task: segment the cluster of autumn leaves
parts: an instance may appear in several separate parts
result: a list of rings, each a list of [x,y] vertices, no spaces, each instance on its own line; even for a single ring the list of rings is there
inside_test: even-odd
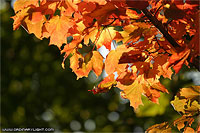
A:
[[[92,70],[98,78],[104,69],[108,76],[102,80],[92,92],[95,93],[105,92],[115,86],[121,89],[121,96],[130,100],[130,104],[136,109],[140,105],[142,105],[141,95],[145,95],[150,101],[157,103],[160,96],[160,92],[168,92],[166,88],[161,84],[159,80],[161,76],[171,79],[173,73],[172,68],[177,74],[184,64],[189,65],[199,54],[199,18],[198,1],[185,0],[187,2],[171,0],[150,0],[146,1],[114,0],[17,0],[14,5],[14,10],[16,15],[12,17],[14,19],[13,28],[15,30],[21,26],[26,29],[28,33],[33,33],[38,39],[50,38],[50,44],[56,45],[64,55],[64,59],[62,65],[64,68],[64,62],[67,57],[70,57],[70,67],[77,76],[77,78],[87,77]],[[173,46],[156,27],[145,15],[142,11],[147,8],[154,18],[159,20],[163,25],[165,29],[175,40],[180,47]],[[110,51],[105,59],[99,50],[103,46]],[[111,49],[111,42],[115,45],[115,49]],[[177,96],[174,102],[174,107],[178,99]],[[115,78],[116,72],[118,76]]]

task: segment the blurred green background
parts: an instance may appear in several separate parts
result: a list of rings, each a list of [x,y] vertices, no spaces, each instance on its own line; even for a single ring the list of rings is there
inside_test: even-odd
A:
[[[94,95],[90,92],[88,90],[93,88],[94,83],[90,79],[93,77],[76,80],[76,77],[69,67],[69,60],[66,61],[66,69],[62,69],[61,65],[63,57],[56,46],[48,46],[48,40],[39,40],[32,35],[28,34],[21,26],[16,32],[12,30],[13,19],[9,18],[15,14],[10,5],[10,1],[6,2],[2,1],[0,10],[1,20],[1,91],[1,128],[20,127],[50,127],[55,128],[56,131],[68,132],[75,131],[83,131],[90,132],[94,131],[103,132],[142,132],[150,126],[154,124],[166,121],[171,121],[181,116],[173,109],[169,102],[169,101],[173,99],[173,95],[175,95],[178,88],[188,84],[192,84],[192,80],[187,80],[182,73],[177,76],[173,77],[173,81],[166,79],[162,79],[162,83],[167,87],[171,94],[162,94],[160,100],[160,105],[154,104],[148,101],[143,96],[143,101],[145,106],[141,106],[135,113],[132,107],[129,106],[129,102],[120,98],[118,89],[114,88],[109,92],[104,94]],[[183,68],[182,72],[187,71],[186,67],[185,70]]]

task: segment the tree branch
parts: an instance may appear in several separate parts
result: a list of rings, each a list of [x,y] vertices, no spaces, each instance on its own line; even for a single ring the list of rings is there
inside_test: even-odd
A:
[[[158,19],[149,12],[148,9],[142,9],[142,10],[145,15],[152,23],[156,28],[158,28],[163,35],[167,40],[174,48],[175,52],[177,47],[178,48],[179,47],[180,49],[180,45],[178,45],[178,44],[174,39],[165,29],[163,25],[159,20],[158,22]],[[197,57],[195,58],[194,58],[193,62],[191,62],[194,67],[199,71],[200,71],[200,67],[199,65],[200,61],[198,57]],[[188,62],[190,58],[189,56],[188,60]]]
[[[148,9],[144,9],[142,10],[143,12],[146,16],[152,23],[156,28],[158,28],[163,35],[174,48],[179,47],[180,47],[178,44],[170,34],[166,31],[164,27],[160,21],[158,21],[158,19],[149,12]]]

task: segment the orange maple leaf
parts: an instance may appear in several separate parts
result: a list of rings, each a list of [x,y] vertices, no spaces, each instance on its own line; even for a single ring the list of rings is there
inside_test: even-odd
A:
[[[114,73],[119,67],[119,59],[121,58],[122,54],[123,53],[128,51],[134,48],[127,49],[127,47],[123,45],[120,46],[119,46],[115,49],[117,50],[111,50],[109,54],[107,56],[105,62],[105,70],[108,75]],[[123,65],[122,63],[121,65]]]
[[[77,80],[78,78],[87,77],[90,71],[93,70],[97,77],[98,76],[102,73],[102,71],[104,66],[103,62],[103,58],[101,54],[97,51],[94,51],[89,53],[85,56],[84,57],[78,52],[74,50],[73,55],[70,59],[70,68],[72,68],[72,69],[77,76]]]
[[[97,50],[98,49],[104,45],[106,48],[110,50],[111,48],[111,43],[114,38],[115,38],[117,31],[113,29],[115,28],[113,27],[103,28],[99,28],[99,29],[94,27],[85,35],[84,39],[84,43],[87,44],[89,43],[89,39],[90,40],[97,46]]]
[[[14,9],[15,13],[16,13],[21,10],[23,10],[23,9],[31,6],[38,7],[39,7],[39,5],[38,0],[16,0],[16,2],[14,4]]]
[[[66,40],[68,31],[74,24],[74,22],[67,17],[63,16],[61,16],[55,15],[57,16],[53,16],[50,20],[45,23],[45,25],[44,25],[47,31],[50,36],[50,43],[48,44],[53,44],[59,47],[59,48],[61,47],[63,43],[67,43],[67,38]]]
[[[140,10],[141,10],[147,7],[149,4],[147,0],[126,0],[126,2],[127,6],[132,8],[136,8]]]
[[[168,61],[169,63],[167,66],[167,68],[171,66],[173,66],[173,68],[177,74],[179,72],[183,65],[183,64],[187,62],[187,59],[190,53],[190,49],[186,48],[184,49],[186,50],[184,50],[179,53],[175,53],[170,57]]]
[[[117,83],[117,87],[120,88],[123,92],[122,94],[124,95],[122,96],[130,100],[130,104],[133,108],[134,106],[134,109],[137,109],[139,105],[143,105],[142,101],[141,96],[143,92],[143,89],[144,85],[140,84],[140,81],[138,77],[131,85],[124,85],[119,82]]]
[[[102,80],[98,85],[99,86],[95,87],[91,90],[88,91],[92,91],[94,95],[95,94],[96,94],[109,91],[112,87],[116,85],[117,83],[114,77],[116,75],[112,74],[109,75]]]

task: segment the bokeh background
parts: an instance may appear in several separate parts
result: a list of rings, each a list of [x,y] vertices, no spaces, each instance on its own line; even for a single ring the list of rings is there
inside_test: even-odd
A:
[[[0,27],[1,31],[0,37],[1,43],[1,124],[1,128],[22,127],[50,127],[55,128],[56,131],[69,132],[73,131],[96,132],[143,132],[152,125],[166,121],[170,122],[180,116],[173,108],[170,104],[170,101],[176,93],[179,87],[195,84],[200,84],[200,74],[193,69],[191,73],[185,66],[181,71],[179,75],[173,76],[173,80],[166,79],[162,78],[161,81],[166,86],[170,93],[171,94],[162,94],[158,105],[150,102],[144,97],[143,97],[144,106],[140,106],[139,110],[135,111],[129,105],[129,101],[119,97],[119,88],[113,88],[109,93],[94,95],[87,90],[91,89],[98,82],[92,74],[88,78],[84,78],[77,80],[75,75],[69,67],[69,60],[66,61],[66,69],[62,69],[61,65],[63,57],[56,46],[48,46],[48,39],[40,40],[29,34],[21,27],[16,31],[11,30],[13,21],[10,17],[14,15],[14,12],[11,5],[11,1],[1,0],[0,14],[1,18],[1,23]]]

